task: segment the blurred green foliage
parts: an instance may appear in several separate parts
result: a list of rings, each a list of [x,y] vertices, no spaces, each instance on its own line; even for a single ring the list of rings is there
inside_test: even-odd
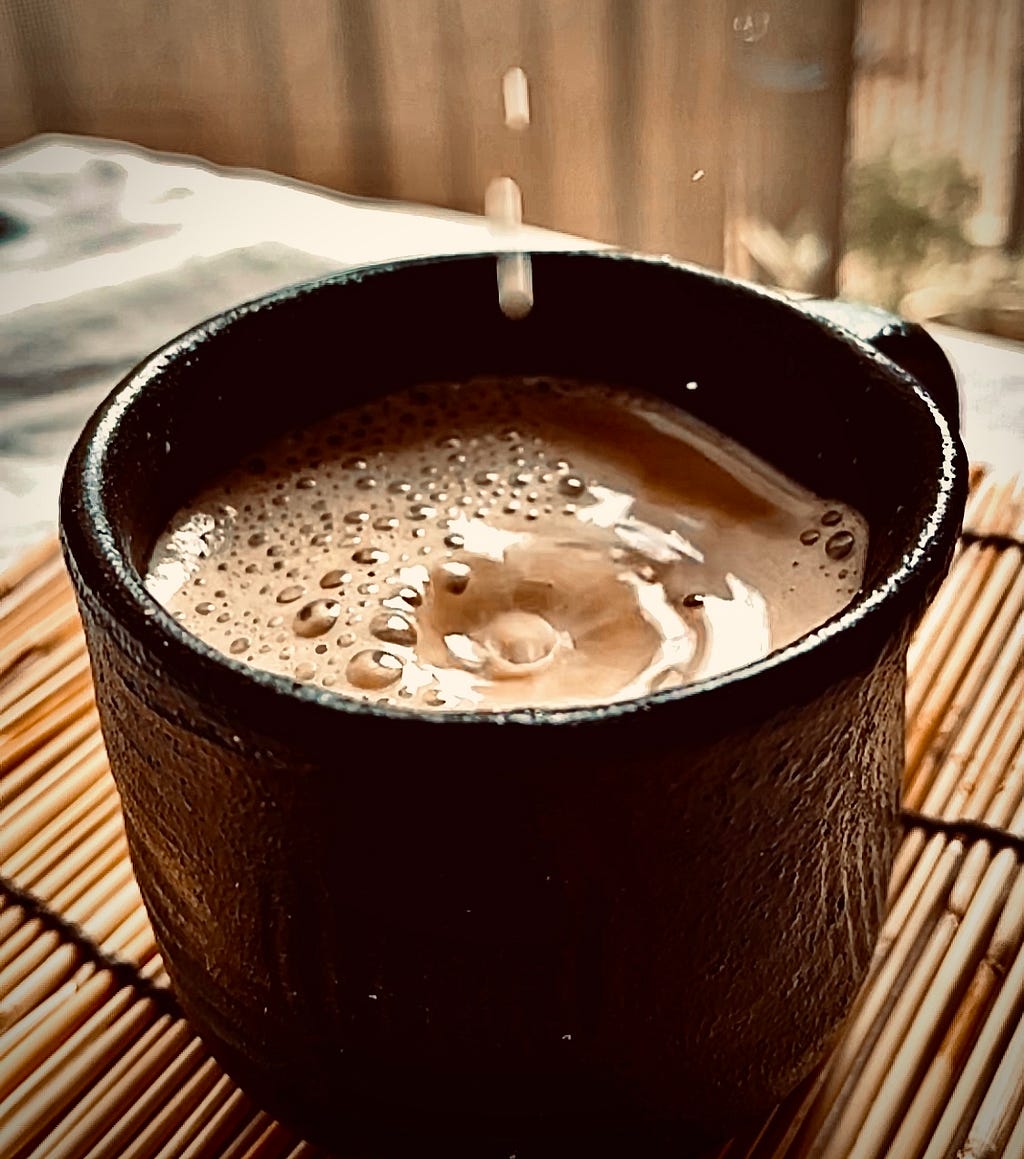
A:
[[[853,165],[849,174],[845,228],[848,249],[860,252],[875,265],[885,306],[895,310],[914,276],[926,262],[964,260],[973,250],[965,232],[966,224],[978,204],[978,181],[966,173],[957,157],[920,159],[900,158],[890,154]]]

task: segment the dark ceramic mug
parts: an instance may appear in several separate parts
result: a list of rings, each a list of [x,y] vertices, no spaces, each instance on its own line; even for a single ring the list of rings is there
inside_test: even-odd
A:
[[[774,295],[670,261],[591,253],[535,255],[536,309],[514,324],[497,311],[493,257],[433,259],[353,271],[278,293],[215,318],[174,341],[131,373],[94,415],[69,464],[62,499],[63,542],[85,624],[100,713],[139,882],[181,1005],[227,1071],[267,1107],[314,1138],[341,1147],[362,1139],[512,1138],[689,1121],[721,1132],[787,1094],[823,1055],[863,978],[880,924],[895,840],[903,745],[904,665],[909,636],[948,567],[963,509],[967,478],[949,369],[923,334],[868,325],[936,387],[942,403],[875,347]],[[209,478],[282,430],[414,381],[493,372],[569,375],[653,390],[693,411],[819,494],[850,502],[867,516],[872,534],[864,590],[843,613],[794,644],[739,671],[609,708],[424,716],[355,702],[243,666],[190,637],[145,590],[141,577],[155,537],[174,510]]]

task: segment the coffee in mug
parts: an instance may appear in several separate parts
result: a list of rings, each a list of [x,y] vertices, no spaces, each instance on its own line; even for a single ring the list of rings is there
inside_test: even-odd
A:
[[[816,495],[681,409],[653,396],[587,382],[533,377],[481,377],[409,387],[280,438],[217,479],[174,516],[154,551],[146,583],[186,628],[217,650],[252,666],[366,701],[424,711],[573,707],[634,698],[741,667],[799,638],[843,609],[861,585],[868,541],[866,521],[850,505]]]

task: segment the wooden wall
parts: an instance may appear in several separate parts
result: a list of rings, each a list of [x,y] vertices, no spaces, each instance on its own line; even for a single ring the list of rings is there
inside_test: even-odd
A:
[[[529,220],[607,240],[684,254],[696,260],[721,265],[724,186],[722,155],[730,20],[720,0],[303,0],[0,0],[0,144],[43,130],[70,130],[136,141],[157,148],[195,153],[223,163],[267,168],[358,194],[403,198],[479,211],[487,178],[506,170],[520,175]],[[504,69],[521,64],[531,77],[534,123],[526,135],[514,138],[502,126],[500,80]]]

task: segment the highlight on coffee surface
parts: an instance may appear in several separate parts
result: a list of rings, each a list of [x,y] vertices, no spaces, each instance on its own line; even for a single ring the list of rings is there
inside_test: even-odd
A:
[[[233,467],[173,516],[152,552],[146,586],[189,631],[234,660],[358,700],[421,711],[499,711],[526,707],[563,708],[631,699],[735,669],[799,638],[843,609],[862,583],[868,536],[865,520],[849,506],[816,496],[677,407],[642,392],[562,379],[481,377],[462,382],[434,382],[392,393],[281,438]]]

